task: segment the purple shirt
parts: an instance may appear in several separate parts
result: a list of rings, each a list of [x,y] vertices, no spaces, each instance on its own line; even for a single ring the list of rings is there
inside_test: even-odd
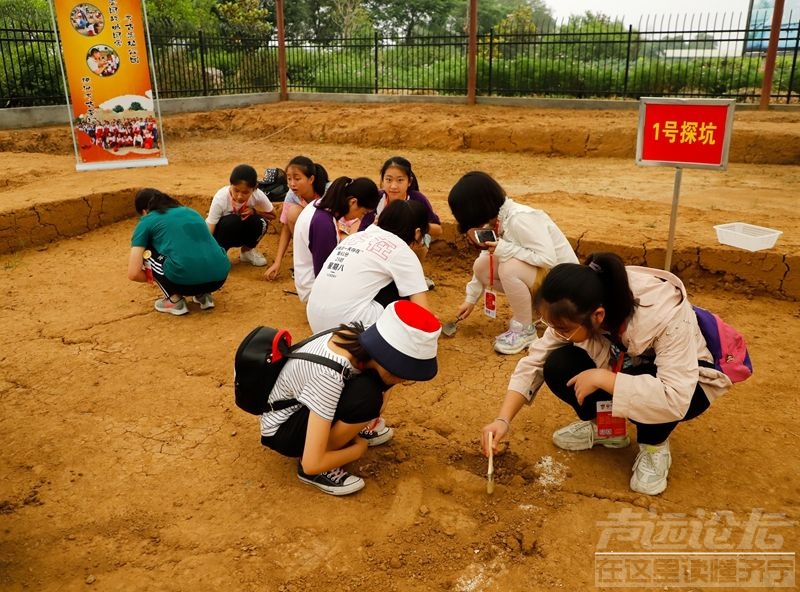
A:
[[[317,208],[312,217],[309,227],[309,247],[312,257],[314,272],[315,276],[319,275],[324,263],[329,255],[336,247],[338,243],[338,232],[335,219],[332,213],[324,209]],[[315,207],[313,204],[308,207]]]
[[[428,213],[428,222],[431,224],[441,224],[440,218],[435,213],[429,200],[423,193],[411,189],[408,193],[407,200],[416,201],[424,205]],[[377,211],[369,213],[363,217],[360,225],[359,230],[364,230],[372,224],[373,224],[377,215]],[[381,200],[385,199],[386,195],[385,191],[381,191]]]

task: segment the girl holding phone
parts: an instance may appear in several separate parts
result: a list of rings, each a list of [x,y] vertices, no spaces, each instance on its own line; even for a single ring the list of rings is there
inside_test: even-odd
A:
[[[467,284],[465,301],[457,309],[457,319],[466,319],[472,312],[483,293],[487,311],[493,308],[495,292],[505,293],[512,311],[508,330],[495,338],[494,350],[503,354],[515,354],[529,346],[537,337],[532,308],[532,294],[550,268],[560,263],[577,263],[578,259],[564,234],[545,212],[517,203],[508,197],[498,182],[485,172],[474,171],[466,174],[453,186],[448,197],[448,204],[460,230],[481,252],[474,262],[472,280]]]

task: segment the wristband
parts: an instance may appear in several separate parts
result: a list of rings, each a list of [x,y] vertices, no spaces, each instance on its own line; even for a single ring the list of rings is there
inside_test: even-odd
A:
[[[507,428],[507,431],[510,431],[511,425],[510,426],[510,421],[506,419],[501,417],[497,417],[496,419],[495,417],[495,421],[500,421],[506,424]]]

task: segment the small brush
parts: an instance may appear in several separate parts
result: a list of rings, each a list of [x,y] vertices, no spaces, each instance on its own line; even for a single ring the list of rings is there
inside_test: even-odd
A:
[[[488,451],[489,449],[487,479],[488,477],[487,486],[487,494],[493,494],[495,485],[494,478],[493,455],[493,433],[489,431],[488,436]]]

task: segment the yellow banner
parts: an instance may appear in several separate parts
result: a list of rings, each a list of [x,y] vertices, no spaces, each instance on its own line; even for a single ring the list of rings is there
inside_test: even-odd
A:
[[[63,54],[64,69],[70,96],[71,120],[78,170],[121,168],[167,164],[158,105],[154,95],[148,59],[146,22],[143,17],[142,0],[94,0],[90,3],[77,3],[73,0],[53,0],[54,12]]]

